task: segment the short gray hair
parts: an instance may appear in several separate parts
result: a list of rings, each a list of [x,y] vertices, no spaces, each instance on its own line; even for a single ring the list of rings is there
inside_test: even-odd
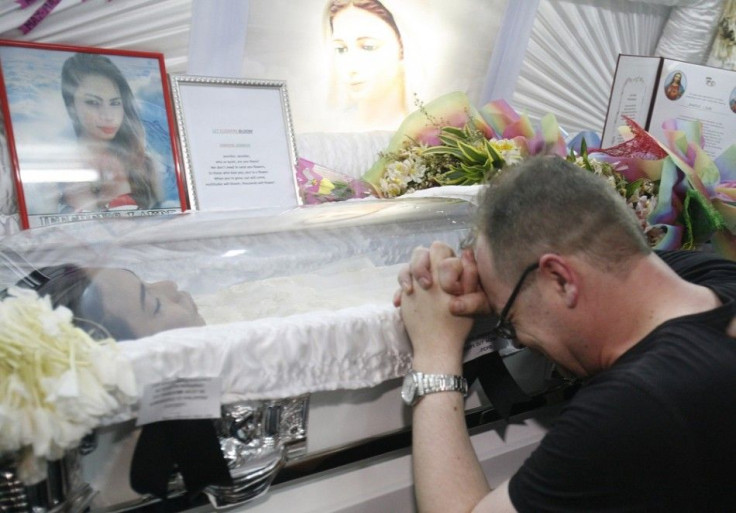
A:
[[[633,210],[605,179],[559,157],[533,157],[499,174],[482,194],[479,211],[478,228],[483,233],[491,251],[494,267],[499,276],[509,276],[509,281],[517,279],[524,267],[534,263],[543,253],[574,254],[584,257],[609,271],[622,270],[633,256],[650,254],[651,250]]]

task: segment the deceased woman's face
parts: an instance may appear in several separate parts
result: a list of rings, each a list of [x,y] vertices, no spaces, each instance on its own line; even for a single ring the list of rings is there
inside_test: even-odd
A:
[[[134,336],[138,338],[171,329],[205,325],[204,319],[199,315],[196,305],[188,293],[179,290],[173,281],[164,281],[149,283],[144,282],[133,272],[120,269],[102,269],[94,274],[91,280],[91,286],[100,302],[106,317],[110,317],[127,323]]]

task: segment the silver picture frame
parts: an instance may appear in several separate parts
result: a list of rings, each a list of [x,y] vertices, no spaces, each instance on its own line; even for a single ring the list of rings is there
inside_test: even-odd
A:
[[[202,211],[223,210],[242,210],[262,208],[291,208],[301,204],[295,173],[297,158],[295,138],[285,81],[274,81],[182,75],[169,75],[188,200],[190,209]]]

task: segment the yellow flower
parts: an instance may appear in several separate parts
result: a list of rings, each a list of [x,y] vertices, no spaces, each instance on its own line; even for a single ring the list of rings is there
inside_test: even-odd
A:
[[[318,192],[318,194],[328,195],[335,187],[335,185],[331,181],[326,178],[323,177],[320,182]]]

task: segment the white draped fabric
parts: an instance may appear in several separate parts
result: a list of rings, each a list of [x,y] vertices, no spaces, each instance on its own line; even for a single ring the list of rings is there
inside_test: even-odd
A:
[[[515,27],[515,34],[531,33],[526,45],[512,37],[499,36],[489,71],[490,80],[486,84],[483,101],[499,98],[507,98],[518,111],[528,113],[533,120],[549,112],[555,113],[560,124],[571,133],[586,129],[602,130],[617,54],[657,55],[698,63],[705,60],[722,7],[720,0],[660,1],[609,0],[542,0],[538,2],[520,2],[507,12],[503,27]],[[518,70],[502,63],[522,63]],[[533,20],[533,26],[528,29],[529,20]]]
[[[510,2],[507,7],[503,22],[495,43],[494,51],[489,64],[481,100],[486,101],[499,98],[511,98],[520,72],[527,46],[526,44],[519,44],[519,41],[527,41],[530,37],[540,0],[529,0],[522,2]]]
[[[561,126],[571,133],[586,129],[602,130],[616,60],[618,53],[652,55],[670,8],[640,3],[606,0],[594,2],[544,0],[540,4],[522,68],[511,101],[518,110],[528,112],[532,118],[538,118],[548,112],[554,112]]]
[[[194,75],[232,77],[238,77],[241,73],[246,36],[247,21],[249,10],[249,0],[220,0],[214,1],[192,0],[192,23],[190,39],[188,73]]]
[[[25,36],[18,28],[44,4],[44,0],[37,0],[24,9],[14,0],[0,0],[0,38],[7,39],[144,51],[164,53],[167,72],[187,72],[189,37],[192,19],[192,0],[85,0],[62,0],[45,19]]]
[[[384,305],[372,304],[329,311],[304,313],[282,318],[267,318],[251,321],[166,331],[153,336],[119,344],[120,349],[133,366],[140,394],[147,385],[178,378],[205,376],[219,376],[222,380],[223,402],[258,399],[284,398],[320,391],[367,388],[404,375],[411,367],[411,348],[397,309],[388,303]]]
[[[660,55],[690,62],[705,63],[724,4],[723,0],[695,0],[673,9],[656,48],[655,55]]]

